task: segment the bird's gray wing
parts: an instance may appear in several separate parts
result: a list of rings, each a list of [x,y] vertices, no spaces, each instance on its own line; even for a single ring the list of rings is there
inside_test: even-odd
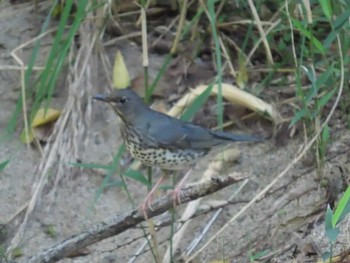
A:
[[[245,141],[261,141],[261,138],[244,135],[238,135],[221,132],[215,132],[197,125],[188,122],[184,122],[161,113],[158,112],[153,114],[153,118],[147,122],[143,129],[150,145],[156,147],[160,146],[165,148],[174,149],[208,150],[212,147],[228,142]]]
[[[150,140],[157,144],[154,146],[161,146],[166,148],[195,149],[207,149],[219,143],[215,140],[212,139],[216,138],[210,133],[210,131],[202,127],[189,123],[181,121],[177,119],[170,118],[164,117],[166,118],[161,118],[152,120],[148,125],[147,134]]]

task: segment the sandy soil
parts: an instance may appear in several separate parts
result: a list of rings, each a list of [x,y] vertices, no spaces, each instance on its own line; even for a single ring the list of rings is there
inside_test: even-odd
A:
[[[315,261],[319,253],[325,252],[329,246],[324,236],[324,223],[323,219],[332,189],[337,193],[344,189],[347,180],[344,168],[349,165],[349,156],[350,134],[341,124],[334,122],[332,129],[332,141],[329,147],[323,175],[335,186],[329,191],[320,186],[319,175],[312,160],[312,152],[299,163],[260,200],[240,218],[238,222],[231,226],[202,253],[198,262],[209,262],[215,259],[227,258],[229,262],[249,262],[249,255],[265,251],[274,262],[291,262],[294,258],[298,262]],[[95,196],[103,179],[103,174],[84,169],[60,183],[54,197],[45,195],[41,199],[29,221],[20,245],[21,257],[15,259],[19,262],[24,262],[25,258],[53,245],[74,234],[78,233],[95,223],[103,222],[106,218],[127,212],[131,208],[124,190],[116,187],[107,188],[96,202]],[[238,162],[229,165],[225,172],[240,171],[250,174],[249,181],[230,206],[225,207],[199,245],[203,244],[231,218],[248,201],[267,185],[289,164],[299,151],[303,142],[301,136],[297,136],[282,146],[277,146],[273,139],[259,144],[248,144],[232,145],[241,151],[241,156]],[[36,176],[35,171],[41,157],[39,151],[34,148],[28,148],[18,140],[23,125],[19,122],[16,132],[13,136],[1,141],[0,162],[9,159],[10,163],[0,175],[0,223],[6,224],[6,233],[0,235],[0,245],[4,248],[9,244],[18,227],[22,217],[18,216],[8,224],[9,219],[23,206],[28,202]],[[88,142],[82,155],[82,162],[108,164],[121,142],[115,117],[106,107],[93,103],[93,108],[102,118],[92,119],[89,125]],[[35,36],[38,32],[37,22],[32,18],[30,8],[18,5],[4,8],[0,13],[0,65],[16,65],[10,53],[14,48]],[[134,229],[89,247],[82,256],[62,260],[62,262],[127,262],[143,242],[141,229]],[[14,109],[20,89],[20,72],[16,70],[0,70],[0,130],[2,136]],[[185,252],[190,243],[207,224],[214,212],[194,218],[190,227],[181,241],[180,252]],[[133,45],[126,44],[118,47],[126,54],[125,60],[133,77],[141,71],[141,51]],[[238,187],[237,185],[205,198],[202,203],[209,203],[215,200],[227,200]],[[146,194],[146,188],[139,183],[130,180],[128,184],[139,203]],[[345,220],[341,229],[341,237],[335,247],[337,252],[349,247]],[[66,101],[64,87],[60,87],[64,91],[58,92],[53,103],[61,109]],[[138,257],[135,262],[154,262],[149,252]],[[152,55],[151,62],[154,72],[160,64],[161,58]],[[159,233],[159,240],[164,240],[169,234],[169,228],[164,228]],[[198,180],[202,170],[197,168],[191,181]],[[31,49],[25,49],[21,55],[24,59],[29,56]],[[165,250],[167,243],[163,242],[160,249]],[[179,215],[184,206],[177,209]],[[114,46],[111,53],[116,51]]]

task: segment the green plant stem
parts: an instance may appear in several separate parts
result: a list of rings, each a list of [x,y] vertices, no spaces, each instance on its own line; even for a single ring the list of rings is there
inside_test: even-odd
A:
[[[222,131],[223,123],[223,110],[222,89],[222,61],[221,54],[220,43],[216,28],[216,18],[215,11],[214,0],[208,0],[207,5],[208,5],[209,17],[215,48],[215,52],[218,75],[217,76],[218,89],[217,98],[217,120],[218,126]]]
[[[175,207],[171,207],[169,212],[171,213],[171,217],[170,234],[169,246],[170,258],[170,262],[174,262],[173,255],[173,238],[175,230]],[[176,183],[175,176],[172,176],[172,183],[173,189],[175,189]]]

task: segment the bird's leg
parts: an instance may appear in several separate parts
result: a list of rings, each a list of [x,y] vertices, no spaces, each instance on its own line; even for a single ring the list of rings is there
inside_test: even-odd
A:
[[[178,203],[180,206],[181,202],[180,198],[179,193],[181,190],[181,188],[188,177],[191,173],[193,169],[191,168],[190,168],[181,180],[177,186],[173,191],[173,204],[174,208]]]
[[[152,188],[150,192],[147,195],[144,201],[141,206],[141,209],[146,220],[148,220],[148,217],[146,211],[148,207],[152,212],[152,207],[150,205],[151,200],[154,193],[157,189],[158,187],[162,182],[166,176],[167,174],[164,170],[163,172],[162,170],[163,174],[161,177]]]

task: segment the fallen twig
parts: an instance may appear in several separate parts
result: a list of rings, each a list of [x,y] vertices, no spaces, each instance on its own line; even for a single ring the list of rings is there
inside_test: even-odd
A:
[[[119,216],[108,219],[102,223],[95,225],[81,233],[71,237],[52,247],[41,252],[25,261],[26,262],[36,263],[43,262],[55,262],[68,256],[81,249],[105,239],[119,234],[135,226],[145,220],[143,212],[139,207],[123,216]],[[226,176],[214,177],[209,180],[195,185],[187,186],[180,191],[179,195],[179,199],[182,204],[215,192],[234,183],[239,182],[247,177],[237,173]],[[153,209],[148,208],[146,212],[149,218],[151,218],[161,214],[173,206],[175,201],[178,205],[178,200],[174,200],[174,195],[171,194],[162,196],[154,200],[150,205]]]

